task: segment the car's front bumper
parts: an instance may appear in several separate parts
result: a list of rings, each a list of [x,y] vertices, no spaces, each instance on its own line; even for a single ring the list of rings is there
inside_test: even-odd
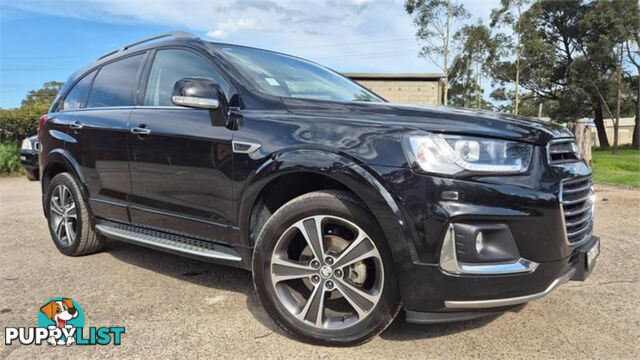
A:
[[[528,273],[501,275],[480,276],[468,275],[454,275],[443,272],[437,265],[417,264],[413,267],[411,278],[402,279],[408,283],[414,283],[413,287],[403,289],[403,302],[406,310],[416,312],[442,312],[476,310],[499,310],[540,298],[546,295],[565,282],[571,280],[585,280],[593,267],[587,269],[585,262],[585,253],[600,240],[593,235],[591,240],[576,249],[572,255],[562,260],[541,263],[535,271]]]
[[[591,170],[582,162],[560,166],[548,167],[539,159],[533,163],[537,170],[527,175],[499,177],[481,177],[462,179],[445,178],[416,173],[412,171],[377,167],[394,195],[405,217],[403,224],[413,236],[407,243],[412,247],[412,261],[396,261],[402,301],[409,320],[416,319],[425,322],[425,318],[413,315],[438,313],[437,319],[446,318],[442,313],[457,313],[450,315],[461,319],[498,311],[544,296],[569,279],[582,280],[589,274],[584,268],[584,252],[598,240],[591,235],[578,243],[573,244],[568,241],[562,203],[562,182],[578,179],[589,179]],[[458,257],[459,267],[443,266],[446,238],[453,224],[480,226],[499,224],[505,233],[510,233],[523,266],[505,266],[505,262],[484,262],[472,259],[464,260]],[[467,255],[476,252],[465,243]],[[450,198],[448,192],[455,192],[458,197]],[[460,245],[459,238],[454,236],[456,246]],[[426,317],[428,323],[433,317]]]
[[[442,299],[442,308],[433,312],[430,307],[423,311],[407,309],[407,321],[415,323],[434,323],[465,320],[491,315],[514,306],[542,298],[570,280],[582,281],[586,279],[595,266],[595,258],[591,259],[591,263],[587,265],[587,252],[597,246],[597,253],[599,253],[600,239],[593,235],[584,245],[577,249],[571,257],[565,260],[541,265],[545,272],[538,274],[533,273],[511,276],[494,276],[481,278],[463,277],[443,279],[448,284],[447,299]],[[555,272],[559,274],[554,277],[550,277],[550,281],[545,282],[540,279],[546,277]],[[467,289],[461,292],[454,291],[460,287]],[[539,284],[544,284],[542,289]]]

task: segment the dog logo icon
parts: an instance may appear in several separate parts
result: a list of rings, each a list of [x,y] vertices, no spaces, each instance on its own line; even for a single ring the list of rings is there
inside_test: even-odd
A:
[[[62,330],[61,334],[69,334],[71,329],[82,328],[84,325],[84,315],[81,308],[73,299],[61,297],[59,298],[53,298],[40,307],[40,311],[38,319],[38,325],[53,330],[58,329]],[[56,337],[52,336],[46,341],[52,346],[62,345],[71,346],[75,341],[74,336],[63,336]]]
[[[67,322],[77,317],[79,313],[75,308],[73,304],[73,299],[64,298],[58,301],[51,301],[47,303],[40,308],[41,312],[45,314],[47,318],[55,322],[58,328],[65,328]]]

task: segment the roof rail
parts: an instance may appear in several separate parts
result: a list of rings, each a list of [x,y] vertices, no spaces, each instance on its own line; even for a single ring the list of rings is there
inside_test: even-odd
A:
[[[168,32],[155,35],[138,41],[133,43],[128,44],[116,50],[110,52],[98,58],[97,60],[100,60],[114,54],[142,44],[148,42],[167,37],[179,38],[183,38],[198,39],[199,37],[191,33],[179,31],[171,31],[173,32]]]

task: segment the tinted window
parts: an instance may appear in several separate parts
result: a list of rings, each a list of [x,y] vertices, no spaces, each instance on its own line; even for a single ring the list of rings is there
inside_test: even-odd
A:
[[[81,107],[85,99],[93,78],[96,72],[94,71],[83,77],[79,82],[77,82],[68,94],[65,99],[61,110],[70,110],[77,109]]]
[[[133,105],[134,92],[137,87],[137,74],[143,59],[143,54],[126,58],[103,66],[98,73],[94,81],[88,101],[87,107],[124,106]]]
[[[172,49],[158,51],[155,56],[147,85],[144,105],[157,106],[171,106],[171,96],[174,85],[179,79],[186,77],[204,77],[209,78],[219,84],[228,97],[230,93],[228,83],[221,77],[210,63],[202,57],[189,51]]]
[[[345,101],[362,101],[379,102],[383,100],[344,76],[311,62],[298,58],[282,54],[256,49],[239,46],[221,44],[217,45],[231,62],[251,81],[258,90],[274,96],[305,98]]]

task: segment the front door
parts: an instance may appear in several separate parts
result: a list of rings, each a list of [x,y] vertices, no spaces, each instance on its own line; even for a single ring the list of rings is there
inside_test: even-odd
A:
[[[184,49],[169,48],[156,51],[150,68],[142,105],[133,110],[130,120],[132,131],[129,135],[130,167],[132,192],[129,198],[131,219],[134,224],[151,227],[224,243],[230,242],[230,233],[233,228],[232,145],[232,131],[222,126],[214,126],[210,110],[192,109],[173,106],[170,99],[174,83],[182,77],[209,77],[219,84],[229,94],[229,87],[211,63],[201,54]]]

